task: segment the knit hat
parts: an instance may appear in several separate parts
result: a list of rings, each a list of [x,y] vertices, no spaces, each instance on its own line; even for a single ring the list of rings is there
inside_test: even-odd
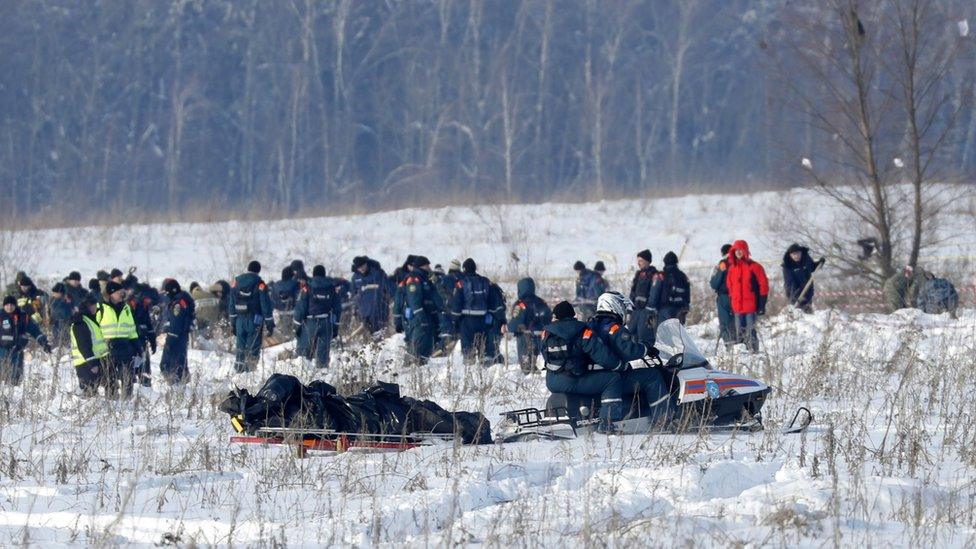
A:
[[[73,271],[69,273],[70,274],[66,277],[66,281],[67,280],[81,281],[81,276],[79,272],[77,271]]]
[[[653,262],[652,261],[652,255],[649,249],[645,249],[639,252],[638,251],[637,257],[643,259],[649,263]]]
[[[52,288],[52,293],[54,293],[63,294],[65,291],[65,287],[63,283],[56,283]]]
[[[139,282],[137,277],[132,274],[128,274],[123,281],[123,286],[126,288],[130,288],[135,289]]]
[[[460,271],[461,269],[461,263],[458,259],[453,259],[450,264],[449,269],[449,271]]]
[[[181,291],[180,284],[174,279],[167,279],[164,283],[163,288],[166,293],[170,295],[173,295]]]
[[[433,269],[435,273],[442,274],[444,274],[444,270],[442,265],[440,264],[436,264]]]
[[[192,292],[196,289],[200,288],[200,286],[198,282],[194,281],[192,281],[189,286],[189,291]]]
[[[326,271],[323,265],[314,265],[312,272],[313,277],[326,277]]]
[[[109,277],[112,278],[120,277],[124,274],[121,270],[117,268],[113,268],[110,273]]]
[[[261,272],[261,265],[257,260],[253,260],[248,263],[247,270],[249,272],[257,274]]]
[[[678,265],[678,257],[673,251],[669,251],[664,257],[664,265]]]
[[[289,264],[295,274],[300,272],[304,272],[304,265],[303,261],[299,259],[295,259]]]
[[[573,305],[567,301],[562,301],[553,307],[553,317],[557,320],[561,320],[575,317],[576,314]]]
[[[16,305],[17,301],[15,297],[10,295],[8,295],[4,297],[3,301],[3,305],[5,306],[9,304]]]
[[[721,248],[721,254],[723,257],[728,255],[729,251],[732,247],[731,244],[727,243],[728,244],[724,244]]]
[[[428,258],[424,256],[416,256],[412,264],[416,268],[420,268],[431,265]]]
[[[109,273],[103,270],[99,270],[96,274],[96,279],[100,281],[110,280],[110,276]]]
[[[803,248],[797,243],[793,243],[787,248],[786,252],[787,254],[795,252],[801,252]]]
[[[574,264],[573,266],[573,270],[576,271],[581,271],[586,269],[585,264],[581,261],[577,260]]]
[[[281,280],[285,281],[293,279],[294,272],[290,266],[283,268],[281,275]]]
[[[594,271],[601,272],[601,273],[606,271],[606,269],[605,265],[603,261],[597,261],[595,265],[594,266]]]
[[[105,292],[108,296],[112,294],[123,289],[123,286],[111,280],[107,282],[105,288]]]
[[[356,270],[367,264],[367,256],[357,256],[353,258],[352,266],[354,270]]]
[[[475,273],[477,269],[477,266],[475,262],[472,258],[468,258],[464,260],[462,265],[462,269],[464,273],[471,274]]]

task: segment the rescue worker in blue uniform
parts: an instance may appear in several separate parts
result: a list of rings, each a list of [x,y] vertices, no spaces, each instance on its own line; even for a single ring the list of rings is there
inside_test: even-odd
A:
[[[46,337],[41,331],[39,326],[30,315],[20,309],[17,304],[17,298],[8,295],[3,300],[3,307],[0,313],[0,382],[12,385],[19,385],[23,377],[24,350],[29,342],[29,337],[34,338],[37,342],[47,353],[52,353]]]
[[[430,279],[431,267],[430,262],[425,256],[416,256],[412,264],[413,270],[405,280],[404,293],[404,306],[403,313],[406,325],[407,341],[407,352],[415,360],[421,363],[425,363],[431,355],[438,332],[439,312],[443,309],[443,304],[440,294]]]
[[[503,354],[502,341],[503,333],[506,329],[507,320],[506,317],[506,304],[505,295],[500,286],[493,282],[489,286],[489,297],[490,309],[489,313],[492,317],[492,323],[489,329],[489,335],[496,352],[492,355],[485,355],[495,364],[504,364],[507,359]]]
[[[353,271],[351,283],[351,293],[358,318],[368,332],[373,334],[386,328],[389,318],[390,287],[387,275],[377,261],[365,256],[359,256],[353,259]]]
[[[276,322],[282,337],[289,338],[293,335],[293,327],[292,316],[300,290],[299,281],[295,279],[293,268],[289,266],[282,269],[281,278],[271,286],[271,295]]]
[[[327,277],[324,265],[313,266],[312,277],[303,289],[294,310],[294,322],[296,326],[296,332],[300,334],[305,352],[314,356],[315,366],[319,368],[329,367],[331,342],[337,328],[339,311],[341,307],[333,280]]]
[[[164,291],[168,297],[164,316],[163,329],[166,335],[166,339],[159,368],[165,380],[172,384],[189,382],[189,373],[187,361],[187,350],[195,315],[195,303],[191,296],[181,288],[177,280],[169,279],[164,286]]]
[[[592,315],[595,309],[596,301],[602,291],[601,278],[593,271],[586,268],[585,264],[581,261],[576,261],[573,267],[577,274],[575,290],[575,306],[584,319]]]
[[[107,396],[114,397],[119,395],[125,398],[131,397],[133,384],[137,372],[141,371],[140,338],[134,314],[130,306],[125,299],[125,290],[121,285],[113,281],[106,281],[104,300],[99,306],[96,317],[109,350],[109,354],[103,362],[105,369]]]
[[[150,292],[145,290],[142,286],[149,287],[139,283],[135,276],[130,274],[124,281],[122,285],[126,301],[132,311],[136,323],[140,361],[139,370],[135,373],[137,381],[143,386],[147,387],[151,386],[151,355],[157,352],[157,333],[156,328],[159,318],[153,318],[154,314],[158,317],[158,313],[152,313],[160,301],[154,289]]]
[[[492,313],[498,306],[497,302],[492,302],[491,281],[476,272],[477,266],[472,258],[467,258],[462,265],[462,273],[455,285],[451,308],[456,330],[460,336],[462,351],[466,360],[472,360],[479,356],[483,359],[495,357],[495,348],[490,328],[495,319]]]
[[[228,311],[232,331],[236,338],[236,349],[235,368],[238,372],[253,371],[260,356],[264,332],[271,336],[274,330],[273,310],[267,287],[259,275],[262,266],[256,260],[248,263],[247,272],[237,276],[232,285],[228,303]]]
[[[687,276],[678,267],[678,256],[673,252],[669,251],[664,258],[664,268],[655,275],[653,285],[648,300],[648,306],[657,310],[657,325],[671,318],[677,318],[684,325],[690,305],[690,284]]]
[[[396,268],[391,278],[394,287],[393,306],[393,313],[394,325],[396,333],[404,333],[405,338],[409,340],[409,335],[405,333],[406,326],[403,316],[405,293],[405,280],[409,276],[413,269],[413,262],[416,256],[411,254],[407,256],[406,260],[400,267]]]
[[[576,319],[576,312],[570,302],[562,301],[553,308],[553,322],[545,327],[542,338],[542,353],[546,363],[546,387],[551,392],[599,398],[599,416],[601,420],[601,431],[613,431],[612,423],[623,418],[623,379],[619,371],[625,365],[596,333],[584,323]]]
[[[67,294],[65,284],[61,283],[56,283],[52,288],[52,293],[51,298],[48,304],[49,311],[47,316],[50,321],[50,342],[53,348],[60,348],[68,345],[68,331],[71,323],[71,319],[76,309],[76,305]]]
[[[451,312],[451,306],[453,293],[461,272],[461,262],[455,259],[451,261],[447,274],[438,277],[434,282],[445,305],[440,313],[438,325],[439,332],[437,346],[439,354],[449,354],[453,348],[457,338],[454,321]]]
[[[517,282],[517,300],[512,308],[509,321],[506,328],[509,333],[513,334],[516,340],[519,364],[523,372],[527,374],[537,371],[535,362],[541,351],[541,336],[546,325],[551,321],[552,312],[549,306],[535,292],[535,283],[533,279],[526,277]]]
[[[618,292],[605,292],[598,300],[596,313],[587,324],[604,342],[614,353],[622,365],[619,369],[623,382],[623,394],[631,398],[624,403],[626,409],[632,406],[648,414],[652,421],[667,419],[671,412],[670,394],[661,371],[654,367],[632,369],[629,363],[649,357],[658,357],[658,351],[654,346],[639,342],[624,324],[624,320],[634,307],[629,299]]]
[[[716,294],[716,306],[719,323],[719,336],[728,348],[736,343],[734,316],[731,305],[731,300],[726,283],[726,276],[728,268],[727,257],[732,244],[724,244],[721,248],[721,259],[714,269],[710,278],[710,285]]]
[[[647,248],[637,254],[637,264],[638,270],[635,274],[631,285],[630,298],[635,307],[629,323],[629,329],[639,342],[653,346],[656,336],[657,311],[647,304],[657,271],[652,264],[652,254]]]

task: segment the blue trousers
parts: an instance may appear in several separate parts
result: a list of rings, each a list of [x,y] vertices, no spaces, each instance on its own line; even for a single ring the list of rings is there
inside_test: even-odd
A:
[[[588,372],[581,376],[576,376],[563,372],[556,372],[548,371],[546,375],[546,385],[550,392],[557,393],[567,393],[600,398],[600,419],[605,422],[612,421],[618,421],[623,418],[624,412],[622,397],[624,385],[620,372],[600,371]]]
[[[188,337],[175,338],[171,336],[167,336],[159,366],[160,371],[165,379],[171,383],[184,383],[189,380],[189,374],[187,360]]]
[[[0,348],[0,382],[12,385],[19,385],[22,380],[24,359],[23,349],[4,348]]]
[[[253,317],[249,315],[243,315],[235,318],[236,342],[236,347],[235,368],[238,372],[249,371],[253,371],[261,352],[263,336],[263,325],[259,324],[255,324]]]
[[[464,356],[469,359],[475,356],[480,352],[485,359],[492,360],[496,353],[493,334],[490,325],[486,324],[484,316],[474,316],[466,315],[461,317],[459,327],[461,345]]]

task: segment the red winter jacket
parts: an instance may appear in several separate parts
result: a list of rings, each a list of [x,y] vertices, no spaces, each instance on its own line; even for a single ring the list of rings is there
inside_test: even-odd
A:
[[[747,314],[757,312],[760,302],[764,305],[769,291],[768,280],[762,266],[758,263],[751,260],[748,245],[744,240],[738,240],[733,243],[728,255],[728,267],[726,282],[731,300],[732,311],[737,314]],[[742,259],[736,258],[735,251],[741,249],[744,253]]]

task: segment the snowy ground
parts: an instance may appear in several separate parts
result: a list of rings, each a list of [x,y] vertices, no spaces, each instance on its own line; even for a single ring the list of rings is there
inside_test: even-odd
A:
[[[51,363],[35,358],[24,387],[3,390],[0,419],[0,544],[137,544],[342,545],[479,543],[527,546],[729,544],[971,546],[976,542],[976,412],[970,384],[976,369],[976,313],[967,310],[958,321],[906,311],[890,316],[820,312],[812,316],[780,315],[762,325],[764,352],[752,356],[722,349],[714,362],[722,368],[757,375],[775,388],[765,410],[768,427],[782,424],[799,404],[811,407],[817,422],[806,435],[779,435],[773,428],[758,434],[611,436],[595,435],[569,442],[541,442],[419,449],[396,453],[318,456],[302,460],[282,449],[227,445],[232,430],[227,418],[214,403],[234,384],[254,387],[272,371],[293,372],[308,381],[318,374],[293,363],[275,361],[276,349],[267,350],[259,373],[232,376],[232,357],[219,351],[192,351],[193,384],[184,389],[152,388],[126,404],[73,397],[74,382],[65,360],[52,372]],[[502,410],[542,404],[546,393],[541,375],[524,378],[515,366],[480,369],[462,366],[456,355],[420,368],[399,367],[400,342],[389,339],[376,347],[341,354],[326,381],[378,378],[397,381],[408,395],[435,399],[447,407],[484,410],[494,422]],[[710,355],[716,326],[707,324],[691,330]]]
[[[79,270],[86,278],[103,268],[139,266],[137,274],[159,284],[164,277],[211,282],[240,273],[252,258],[263,262],[265,279],[277,279],[282,267],[297,258],[324,264],[334,276],[348,276],[353,256],[366,254],[380,261],[390,273],[409,253],[420,253],[447,267],[451,259],[475,258],[484,274],[494,279],[512,280],[525,275],[550,279],[573,276],[572,265],[579,258],[589,266],[599,259],[605,261],[610,276],[629,280],[638,250],[650,248],[659,267],[666,251],[680,253],[684,269],[704,275],[717,262],[721,245],[738,238],[749,241],[753,254],[775,276],[786,247],[794,240],[797,220],[784,218],[792,214],[791,204],[814,214],[813,222],[826,227],[835,223],[836,208],[811,190],[728,195],[697,195],[657,199],[617,200],[578,204],[553,204],[409,209],[365,215],[250,222],[152,224],[17,232],[23,252],[0,267],[21,267],[42,280],[57,281],[71,270]],[[976,259],[976,234],[973,229],[976,199],[970,195],[944,209],[938,230],[931,237],[938,244],[923,251],[923,263],[937,265],[951,261]],[[852,228],[849,245],[864,235]]]
[[[587,437],[568,443],[544,442],[422,449],[390,454],[351,453],[301,460],[281,449],[228,445],[232,428],[216,405],[233,385],[255,388],[273,371],[294,373],[307,382],[317,376],[346,387],[375,379],[399,382],[405,395],[434,399],[445,407],[483,411],[494,422],[502,410],[542,405],[547,394],[541,376],[524,377],[515,366],[484,369],[463,366],[456,354],[419,369],[401,367],[402,343],[396,338],[338,354],[326,375],[276,358],[280,349],[267,349],[258,373],[234,376],[231,355],[218,350],[191,350],[192,384],[180,390],[158,385],[126,403],[79,399],[69,362],[31,354],[23,387],[0,387],[0,545],[196,544],[201,545],[438,545],[460,543],[525,546],[741,545],[810,546],[972,546],[976,539],[976,411],[971,389],[976,367],[976,311],[967,308],[957,320],[905,311],[890,316],[823,310],[809,317],[786,312],[762,321],[763,352],[752,356],[715,347],[716,324],[707,313],[691,331],[717,367],[758,376],[774,388],[764,411],[769,428],[783,424],[800,404],[812,408],[817,422],[803,437],[775,433]],[[353,256],[367,253],[391,268],[409,252],[427,253],[435,263],[473,255],[487,274],[509,281],[528,273],[564,293],[574,259],[606,261],[615,285],[626,283],[635,251],[650,246],[657,259],[687,242],[682,260],[699,289],[723,242],[745,237],[773,275],[790,237],[776,228],[784,197],[822,208],[829,224],[829,210],[803,191],[735,196],[708,196],[582,204],[412,210],[363,216],[255,223],[184,224],[36,231],[16,235],[31,246],[20,257],[0,257],[0,269],[16,265],[49,281],[76,269],[91,277],[98,268],[134,265],[154,283],[166,276],[209,281],[234,275],[252,257],[264,262],[269,279],[296,256],[344,275]],[[972,219],[959,210],[945,217],[940,246],[927,252],[931,261],[970,260],[976,255]],[[702,311],[709,308],[710,294],[695,290]]]

